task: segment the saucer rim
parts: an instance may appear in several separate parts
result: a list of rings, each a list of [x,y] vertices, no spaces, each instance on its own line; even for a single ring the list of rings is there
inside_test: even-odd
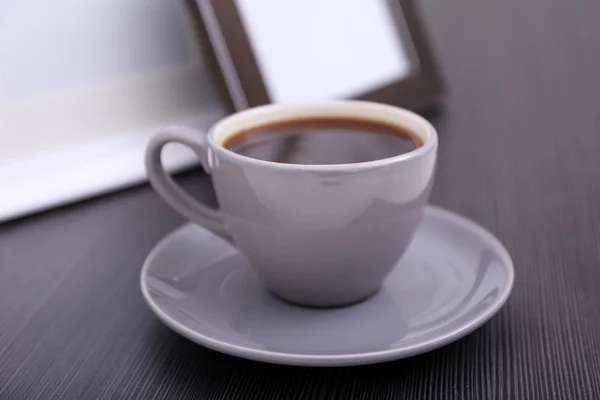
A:
[[[506,279],[502,291],[495,302],[481,313],[478,317],[443,335],[408,346],[403,346],[393,349],[357,353],[328,355],[316,354],[300,354],[280,352],[251,348],[230,343],[205,335],[187,327],[174,320],[159,307],[150,296],[146,282],[147,272],[157,255],[172,242],[174,235],[194,224],[190,222],[185,223],[162,238],[150,252],[144,261],[140,275],[140,288],[145,301],[160,321],[179,334],[192,341],[212,350],[234,356],[256,361],[294,366],[331,367],[340,366],[355,366],[386,362],[409,357],[442,347],[474,331],[488,321],[499,311],[509,298],[514,284],[514,266],[511,256],[499,239],[486,229],[477,223],[457,213],[436,206],[428,205],[424,213],[448,220],[464,229],[472,232],[481,237],[483,241],[489,244],[500,257],[502,266],[506,273]]]

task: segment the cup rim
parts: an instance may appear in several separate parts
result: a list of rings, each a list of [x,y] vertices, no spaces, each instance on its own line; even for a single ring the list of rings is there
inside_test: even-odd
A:
[[[303,102],[299,103],[271,104],[251,108],[235,113],[224,118],[214,125],[208,132],[208,141],[210,149],[234,162],[279,170],[307,172],[307,171],[324,172],[342,171],[346,172],[359,171],[384,167],[397,163],[405,162],[419,158],[437,149],[438,137],[436,130],[431,123],[419,115],[407,109],[386,104],[357,100],[331,100],[327,101]],[[421,137],[423,144],[419,147],[409,152],[392,157],[363,162],[338,164],[303,164],[283,163],[253,158],[236,153],[226,148],[215,139],[215,135],[225,126],[241,119],[250,119],[258,115],[271,114],[281,120],[286,120],[285,116],[281,119],[281,114],[291,110],[296,111],[308,110],[322,107],[326,107],[332,110],[332,117],[341,116],[333,111],[351,108],[369,108],[373,111],[384,111],[396,114],[400,120],[409,120],[420,125],[424,128],[425,136]],[[302,116],[310,117],[311,112],[307,111]],[[371,119],[375,121],[382,119],[375,116]],[[401,122],[397,124],[402,126]]]

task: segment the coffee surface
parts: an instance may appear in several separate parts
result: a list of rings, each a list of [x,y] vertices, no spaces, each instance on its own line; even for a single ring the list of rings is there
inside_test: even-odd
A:
[[[283,163],[311,165],[360,163],[393,157],[412,151],[422,145],[420,138],[410,131],[399,127],[362,119],[335,118],[299,119],[267,124],[236,133],[228,137],[221,145],[236,153],[252,158],[268,161]]]

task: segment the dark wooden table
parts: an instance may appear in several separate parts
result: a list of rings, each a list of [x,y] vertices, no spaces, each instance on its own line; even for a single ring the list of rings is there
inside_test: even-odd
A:
[[[600,2],[596,0],[423,0],[421,5],[449,86],[445,112],[434,120],[440,132],[440,161],[432,202],[471,217],[496,234],[512,253],[516,268],[516,282],[512,296],[502,311],[482,328],[455,343],[427,354],[387,364],[356,368],[310,369],[267,365],[218,354],[187,341],[160,324],[142,300],[138,283],[141,264],[154,243],[183,222],[147,186],[136,188],[0,226],[0,399],[279,399],[600,399]],[[215,203],[209,179],[198,172],[185,175],[181,181],[198,197]]]

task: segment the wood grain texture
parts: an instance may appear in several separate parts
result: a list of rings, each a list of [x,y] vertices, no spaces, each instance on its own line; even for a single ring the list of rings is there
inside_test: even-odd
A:
[[[183,222],[145,186],[0,226],[0,399],[144,399],[540,399],[600,399],[600,78],[600,2],[595,0],[420,1],[449,89],[445,112],[434,120],[440,132],[440,161],[432,202],[466,215],[496,233],[514,257],[517,283],[505,308],[486,325],[458,342],[427,354],[387,364],[356,368],[312,369],[266,365],[218,354],[187,341],[160,324],[143,302],[138,285],[140,266],[147,252],[162,236]],[[207,177],[194,172],[181,179],[194,195],[215,204]]]

